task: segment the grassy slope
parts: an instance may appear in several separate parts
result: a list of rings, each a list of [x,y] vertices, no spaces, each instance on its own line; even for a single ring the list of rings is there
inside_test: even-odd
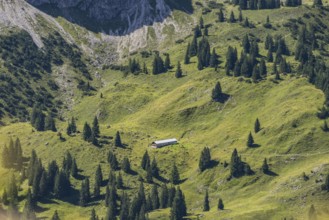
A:
[[[232,218],[237,219],[279,219],[285,216],[304,219],[311,204],[315,204],[317,210],[321,210],[319,217],[325,219],[329,211],[327,207],[328,195],[319,191],[320,184],[315,183],[315,179],[321,179],[321,175],[328,172],[328,137],[319,127],[323,124],[315,116],[316,109],[322,105],[324,98],[323,93],[307,83],[307,79],[287,76],[276,85],[270,80],[273,76],[257,84],[238,82],[237,78],[225,77],[222,70],[218,73],[208,69],[200,72],[196,71],[196,64],[192,58],[192,64],[182,67],[187,76],[177,80],[172,72],[158,76],[146,75],[122,77],[121,73],[109,70],[101,74],[106,84],[99,92],[98,96],[86,97],[77,104],[71,114],[78,117],[78,124],[80,131],[85,121],[91,122],[95,114],[100,114],[101,134],[113,136],[117,130],[121,131],[124,143],[128,144],[128,150],[114,149],[120,158],[127,154],[132,161],[133,169],[145,175],[139,167],[141,157],[152,140],[175,137],[181,141],[179,145],[156,150],[149,149],[151,155],[157,158],[162,176],[167,177],[173,161],[178,164],[182,178],[188,178],[181,186],[186,196],[189,212],[204,215],[204,219]],[[60,142],[55,133],[41,133],[31,132],[32,128],[27,124],[22,123],[0,128],[0,146],[4,145],[10,136],[21,138],[25,155],[29,155],[31,149],[35,148],[45,164],[52,159],[57,159],[59,165],[66,149],[77,157],[78,166],[83,170],[82,174],[92,177],[97,165],[100,161],[106,178],[109,168],[106,159],[106,154],[112,145],[107,145],[100,149],[83,142],[80,137],[67,138],[67,142]],[[248,162],[257,174],[228,182],[226,178],[229,174],[229,170],[220,165],[201,174],[197,170],[198,158],[203,146],[210,146],[213,158],[222,162],[229,161],[232,150],[236,147],[242,155],[242,159]],[[216,24],[210,30],[212,46],[218,48],[219,54],[225,55],[227,44],[238,45],[239,41],[232,40],[235,35],[243,36],[240,31],[252,32],[257,36],[264,39],[264,29],[259,25],[254,29],[243,29],[237,24],[231,25],[225,24]],[[50,216],[56,208],[63,219],[88,219],[90,207],[83,209],[76,206],[68,197],[68,202],[56,201],[56,204],[40,204],[46,210],[38,215],[41,217]],[[268,13],[275,24],[282,25],[281,16],[299,17],[305,9],[293,9],[267,10],[260,12],[245,12],[252,22],[264,22]],[[211,102],[209,97],[216,80],[220,80],[224,92],[232,96],[225,105]],[[256,143],[262,146],[255,149],[246,149],[245,144],[248,133],[253,129],[253,123],[258,116],[263,128],[261,132],[254,136]],[[173,64],[183,59],[186,42],[180,45],[174,45],[169,50]],[[279,176],[264,176],[259,171],[264,157],[269,158],[271,169]],[[203,195],[206,188],[210,191],[211,211],[207,213],[202,212]],[[137,176],[124,176],[125,183],[132,187],[131,194],[138,186]],[[166,219],[170,210],[160,210],[149,214],[151,219]],[[223,198],[226,210],[218,214],[216,206],[219,195]],[[3,187],[9,172],[0,168],[0,192]],[[99,215],[105,216],[105,208],[103,204],[99,205],[94,204]],[[293,44],[288,36],[289,30],[279,28],[281,35],[286,35],[291,49]],[[206,23],[214,23],[215,13],[206,16]],[[311,177],[306,183],[301,177],[302,171]],[[59,123],[58,127],[65,133],[66,123]],[[78,189],[80,185],[79,181],[74,180],[73,185]],[[99,98],[100,92],[104,93],[104,99]],[[25,186],[21,193],[26,193]],[[147,62],[150,67],[151,58]]]

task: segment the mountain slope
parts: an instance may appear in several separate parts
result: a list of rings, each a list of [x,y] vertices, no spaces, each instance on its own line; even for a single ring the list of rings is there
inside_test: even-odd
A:
[[[35,132],[29,123],[11,123],[0,128],[0,152],[11,138],[20,137],[25,157],[29,157],[34,148],[45,166],[54,159],[60,166],[67,150],[77,159],[80,177],[71,179],[73,189],[71,194],[59,200],[54,198],[39,202],[37,216],[41,218],[50,218],[57,209],[61,219],[89,219],[91,209],[94,208],[100,217],[105,217],[107,210],[103,200],[93,200],[85,207],[79,207],[79,191],[83,177],[90,177],[91,189],[93,188],[95,171],[99,163],[103,170],[104,180],[108,177],[110,166],[107,162],[107,154],[111,149],[117,156],[120,163],[126,155],[131,160],[132,169],[139,174],[134,175],[122,173],[127,195],[133,196],[138,190],[141,178],[146,180],[146,173],[140,166],[143,154],[147,149],[151,158],[156,158],[163,181],[153,180],[159,185],[169,178],[173,163],[177,165],[183,182],[180,186],[185,195],[190,219],[308,219],[308,214],[311,204],[315,206],[318,219],[328,219],[328,193],[320,189],[329,171],[328,150],[328,134],[321,129],[324,122],[316,117],[317,110],[322,107],[325,100],[324,93],[309,83],[307,78],[297,71],[298,63],[293,56],[296,40],[294,24],[327,23],[328,11],[303,6],[296,8],[284,8],[272,10],[243,11],[243,16],[248,18],[255,28],[245,28],[239,23],[216,23],[218,8],[204,14],[207,5],[201,6],[195,5],[195,14],[190,17],[174,12],[172,20],[141,29],[129,36],[122,37],[98,36],[61,18],[55,19],[82,49],[82,60],[92,73],[97,72],[92,83],[97,90],[86,96],[79,93],[70,97],[75,100],[71,110],[64,111],[65,121],[56,120],[58,132]],[[267,52],[264,47],[264,40],[267,33],[283,36],[292,54],[284,57],[290,62],[294,70],[294,74],[280,74],[280,81],[272,73],[272,63],[267,63],[268,77],[253,83],[250,78],[229,76],[225,74],[225,58],[228,45],[236,47],[240,55],[242,37],[247,33],[259,41],[260,58],[265,57]],[[109,48],[107,42],[114,39],[127,48],[124,42],[151,32],[163,38],[143,38],[143,42],[148,42],[143,49],[131,54],[129,58],[136,58],[141,64],[145,61],[150,73],[154,56],[145,57],[145,53],[155,54],[154,49],[159,49],[162,57],[164,53],[169,53],[173,68],[166,73],[156,75],[140,73],[136,75],[115,70],[115,65],[99,68],[96,57]],[[209,39],[211,48],[216,48],[221,64],[217,71],[212,68],[197,70],[197,57],[192,57],[189,65],[182,64],[184,77],[175,79],[176,62],[184,60],[187,43],[192,41],[192,36],[184,36],[203,12],[204,23],[209,26]],[[100,141],[102,145],[98,147],[83,141],[81,133],[71,136],[66,135],[67,120],[76,117],[78,129],[82,133],[85,122],[91,123],[95,116],[99,118],[101,134]],[[255,174],[238,178],[229,178],[230,172],[231,154],[236,147],[242,160],[249,164]],[[214,166],[201,173],[198,168],[200,154],[205,145],[210,148]],[[221,82],[222,91],[229,96],[225,103],[211,101],[211,93],[217,81]],[[151,141],[174,137],[179,140],[179,144],[159,149],[149,148]],[[157,30],[164,30],[167,24],[178,24],[180,19],[187,24],[181,36],[172,28],[164,38]],[[12,173],[20,174],[12,170],[0,168],[0,193],[5,189]],[[148,214],[150,219],[169,219],[170,209],[154,210]],[[19,210],[23,212],[28,186],[26,179],[21,185]],[[205,190],[209,191],[211,209],[208,213],[202,211]],[[114,147],[113,137],[119,130],[125,148]],[[252,132],[257,147],[249,149],[246,145],[248,133]],[[260,169],[266,157],[271,171],[270,175],[264,174]],[[325,44],[327,30],[316,34],[320,44]],[[94,48],[94,54],[86,53],[93,39],[100,48]],[[253,130],[256,118],[260,119],[261,131],[255,134]],[[237,16],[238,8],[225,3],[226,14],[233,10]],[[69,57],[61,56],[65,61],[63,68],[72,69]],[[217,209],[218,198],[223,198],[225,206],[223,211]],[[144,183],[147,196],[154,184]],[[268,29],[264,27],[268,15],[273,28]],[[72,70],[67,75],[83,78]],[[325,52],[315,48],[314,53],[319,54]],[[128,60],[122,59],[120,64],[127,65]],[[103,196],[106,190],[104,185],[101,190]],[[133,45],[134,51],[142,45]],[[226,160],[228,167],[223,167]],[[122,54],[130,54],[126,50]],[[117,190],[120,196],[122,190]],[[48,24],[42,20],[41,24]]]

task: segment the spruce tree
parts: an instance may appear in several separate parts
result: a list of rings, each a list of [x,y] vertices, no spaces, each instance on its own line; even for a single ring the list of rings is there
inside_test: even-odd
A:
[[[157,185],[153,185],[151,192],[151,198],[152,206],[153,210],[158,209],[160,208],[160,204],[159,200],[158,191]]]
[[[205,147],[202,151],[200,156],[199,163],[199,168],[201,172],[202,172],[208,168],[209,168],[211,164],[211,160],[210,149],[207,147]]]
[[[168,193],[168,189],[166,185],[167,184],[163,184],[161,188],[160,197],[159,202],[160,200],[160,208],[162,208],[163,209],[168,207],[168,200],[169,196]]]
[[[194,36],[197,38],[202,36],[202,31],[201,33],[200,27],[198,24],[194,29]]]
[[[194,37],[190,45],[189,52],[189,57],[192,57],[197,55],[198,53],[198,48],[197,37],[194,36]]]
[[[209,201],[208,190],[206,190],[205,197],[204,198],[203,211],[209,211],[210,209]]]
[[[239,177],[240,175],[240,170],[241,162],[236,149],[234,149],[233,154],[232,152],[230,167],[230,172],[232,177]]]
[[[222,96],[222,91],[221,87],[220,82],[217,82],[214,89],[212,91],[212,100],[215,101],[220,101]]]
[[[178,188],[176,191],[175,196],[174,198],[172,207],[170,213],[170,220],[179,220],[183,219],[183,217],[187,215],[187,210],[185,202],[185,199],[183,194],[179,187]]]
[[[123,147],[122,140],[121,142],[121,137],[119,131],[117,131],[115,138],[115,146],[118,147]]]
[[[122,162],[122,165],[121,166],[123,171],[128,174],[129,173],[131,172],[131,168],[129,159],[126,157],[125,157]]]
[[[316,6],[318,7],[321,6],[319,7],[323,6],[322,0],[314,0],[313,2],[313,6]]]
[[[117,159],[115,154],[111,151],[109,151],[108,156],[108,161],[111,167],[111,169],[116,170],[119,168]]]
[[[8,198],[10,198],[10,202],[16,204],[17,201],[18,203],[18,189],[16,179],[14,174],[12,174],[9,184],[8,189]]]
[[[265,175],[266,174],[269,172],[269,167],[267,163],[267,159],[265,157],[262,167],[262,171]]]
[[[267,75],[267,69],[266,64],[264,59],[262,58],[259,65],[259,70],[260,74],[262,77],[266,77]]]
[[[123,189],[124,187],[123,179],[121,173],[120,171],[116,179],[117,180],[116,183],[118,189]]]
[[[204,27],[204,21],[202,15],[199,20],[199,25],[202,30]]]
[[[222,9],[221,7],[218,14],[218,21],[220,22],[224,22],[225,21],[225,17]]]
[[[51,219],[52,220],[60,220],[57,210],[55,210],[54,214]]]
[[[95,137],[99,137],[100,135],[100,130],[98,120],[98,119],[95,115],[93,122],[92,131],[95,136]]]
[[[322,189],[327,191],[328,193],[329,191],[329,174],[327,174],[325,181],[326,182],[322,185]]]
[[[168,207],[172,207],[173,202],[176,192],[176,188],[173,186],[169,188],[168,191]]]
[[[180,62],[178,60],[177,67],[175,74],[176,79],[177,78],[181,78],[182,76],[182,71]]]
[[[254,82],[256,82],[261,79],[260,72],[259,73],[259,68],[256,64],[256,66],[254,66],[252,74],[252,78]]]
[[[50,115],[52,114],[48,114],[45,121],[45,130],[48,130],[56,132],[57,131],[54,118]]]
[[[11,162],[9,160],[9,150],[7,146],[4,146],[2,153],[2,161],[1,159],[2,163],[2,167],[5,168],[10,168],[11,166]]]
[[[45,196],[48,192],[49,188],[48,187],[48,181],[47,177],[48,175],[46,171],[44,170],[42,173],[42,174],[39,185],[39,194],[41,198]]]
[[[255,133],[257,133],[261,130],[261,126],[258,117],[255,122],[254,129]]]
[[[317,215],[316,210],[313,204],[312,204],[309,210],[308,215],[308,219],[311,220],[317,220]]]
[[[153,159],[150,167],[151,169],[152,176],[158,178],[159,176],[159,169],[157,165],[156,159],[154,157]]]
[[[180,182],[180,177],[178,169],[175,163],[174,163],[170,176],[170,182],[175,185],[179,184]]]
[[[83,130],[83,138],[84,140],[89,142],[91,141],[92,131],[88,123],[86,122],[85,122]]]
[[[150,166],[148,166],[146,170],[147,174],[146,172],[146,182],[149,183],[153,183],[153,179],[152,170]]]
[[[214,47],[213,50],[211,54],[210,61],[210,67],[215,68],[217,68],[218,64],[218,54],[217,56],[216,52]]]
[[[145,171],[150,165],[150,158],[147,151],[145,151],[145,152],[142,159],[141,166]]]
[[[224,204],[222,199],[220,197],[218,201],[218,207],[217,205],[218,210],[224,210]]]
[[[64,171],[62,169],[60,172],[59,170],[56,174],[54,186],[54,194],[56,198],[61,198],[68,195],[70,191],[70,181],[68,177]]]
[[[243,49],[245,53],[249,53],[250,51],[251,44],[250,43],[248,35],[246,34],[243,39],[242,43]]]
[[[166,56],[165,59],[164,66],[166,70],[167,70],[171,69],[171,65],[170,56],[169,54],[164,55]]]
[[[103,176],[101,167],[99,164],[98,166],[95,173],[94,190],[94,197],[98,198],[100,195],[100,188],[102,184],[103,180]]]
[[[93,208],[91,212],[90,220],[98,220],[98,217],[94,208]]]
[[[1,199],[1,201],[4,205],[8,205],[9,201],[8,199],[8,195],[6,189],[4,189]]]
[[[72,162],[72,164],[70,172],[72,177],[76,178],[78,175],[78,166],[77,165],[75,157]]]
[[[248,136],[247,145],[247,147],[253,147],[254,145],[254,140],[252,135],[251,132],[250,132]]]
[[[125,192],[124,191],[121,197],[121,201],[120,214],[119,218],[120,220],[124,220],[129,219],[129,208],[130,204],[129,202],[129,198]]]
[[[235,23],[236,21],[235,16],[233,11],[231,11],[230,16],[228,20],[229,23]]]
[[[240,22],[244,21],[243,20],[242,10],[241,9],[243,8],[239,7],[241,8],[239,11],[238,21]]]

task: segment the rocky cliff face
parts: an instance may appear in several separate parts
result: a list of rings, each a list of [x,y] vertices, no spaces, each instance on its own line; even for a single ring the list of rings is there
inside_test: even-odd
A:
[[[86,27],[87,28],[94,31],[100,31],[117,35],[127,34],[145,25],[150,25],[156,22],[160,22],[170,15],[171,9],[165,0],[26,0],[31,4],[55,16],[61,15],[70,21]]]

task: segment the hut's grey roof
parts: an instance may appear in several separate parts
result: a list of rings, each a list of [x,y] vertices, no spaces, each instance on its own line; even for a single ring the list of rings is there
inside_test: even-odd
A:
[[[155,144],[161,144],[168,143],[177,142],[177,139],[175,138],[170,139],[162,140],[154,141]]]

